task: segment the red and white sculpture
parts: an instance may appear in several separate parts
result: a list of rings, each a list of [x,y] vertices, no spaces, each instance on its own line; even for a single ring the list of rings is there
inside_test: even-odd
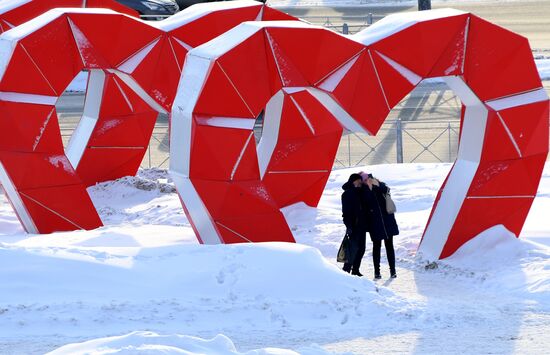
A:
[[[52,10],[20,26],[4,33],[0,38],[0,157],[0,180],[25,229],[33,233],[48,233],[53,231],[97,228],[101,222],[84,188],[97,182],[135,174],[145,154],[158,113],[169,111],[174,97],[186,54],[190,49],[211,39],[246,20],[265,20],[291,17],[253,1],[198,5],[154,25],[110,10],[66,9]],[[83,69],[89,70],[89,80],[83,116],[69,143],[67,151],[63,151],[55,107],[56,101],[76,75]]]
[[[93,8],[105,8],[136,17],[140,17],[138,12],[125,6],[114,0],[4,0],[0,2],[0,34],[34,18],[54,8],[78,8],[82,7]]]
[[[446,258],[465,242],[491,226],[501,223],[518,236],[536,193],[548,151],[549,102],[538,75],[527,40],[470,14],[448,9],[390,16],[355,36],[346,37],[323,28],[295,21],[260,21],[292,18],[255,2],[230,2],[196,7],[154,25],[108,10],[54,10],[0,35],[0,181],[26,230],[34,233],[95,228],[102,224],[84,187],[97,182],[135,173],[145,152],[158,112],[172,112],[170,169],[187,214],[201,243],[294,241],[280,208],[302,201],[312,206],[317,205],[333,163],[343,128],[375,135],[391,109],[424,78],[443,77],[464,103],[458,157],[437,198],[419,250],[428,258]],[[54,103],[82,68],[91,71],[83,118],[64,153]],[[254,123],[263,110],[265,122],[258,146],[254,141]]]
[[[342,127],[375,135],[391,109],[424,78],[443,77],[464,103],[458,158],[438,196],[419,249],[426,258],[437,259],[449,256],[467,241],[491,226],[502,224],[515,234],[519,234],[536,193],[548,151],[549,101],[543,88],[526,39],[470,14],[453,10],[438,10],[390,16],[355,36],[345,37],[322,28],[296,22],[246,23],[189,52],[172,113],[170,169],[188,216],[202,243],[222,243],[294,240],[279,208],[300,201],[316,206],[334,160]],[[262,137],[256,147],[253,136],[254,120],[265,107],[265,120]]]

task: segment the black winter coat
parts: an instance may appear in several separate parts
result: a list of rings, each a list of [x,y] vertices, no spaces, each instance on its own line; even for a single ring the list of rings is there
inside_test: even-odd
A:
[[[386,211],[385,195],[389,189],[383,182],[380,182],[380,186],[373,185],[372,190],[371,190],[365,185],[361,188],[368,206],[367,216],[369,229],[368,230],[372,241],[385,239],[399,234],[399,229],[394,214],[388,214]]]
[[[347,182],[341,187],[344,191],[341,196],[343,221],[346,227],[347,228],[352,230],[354,234],[357,232],[367,232],[367,216],[365,208],[365,204],[363,190],[362,188],[355,188],[352,182]]]

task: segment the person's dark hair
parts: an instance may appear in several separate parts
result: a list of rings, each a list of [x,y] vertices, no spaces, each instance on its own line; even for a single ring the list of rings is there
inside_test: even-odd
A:
[[[352,182],[358,180],[362,180],[362,179],[361,175],[357,174],[358,173],[354,173],[352,174],[351,174],[348,180],[348,182]]]

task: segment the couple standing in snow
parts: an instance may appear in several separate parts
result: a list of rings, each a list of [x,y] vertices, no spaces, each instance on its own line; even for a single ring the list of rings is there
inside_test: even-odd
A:
[[[389,213],[386,204],[386,196],[389,192],[389,188],[384,183],[379,181],[370,174],[362,173],[352,174],[343,186],[342,203],[343,221],[346,227],[346,234],[349,239],[348,260],[344,265],[343,270],[354,275],[362,276],[359,270],[366,247],[366,233],[369,232],[373,247],[373,259],[375,279],[381,279],[380,266],[381,241],[384,241],[392,279],[396,277],[395,258],[393,243],[393,236],[400,233],[393,213]]]

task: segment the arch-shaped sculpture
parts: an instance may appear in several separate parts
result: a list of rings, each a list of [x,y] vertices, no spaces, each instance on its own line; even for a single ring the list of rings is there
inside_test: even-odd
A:
[[[97,228],[101,222],[84,188],[97,182],[135,174],[146,150],[158,112],[168,112],[172,104],[187,51],[246,20],[278,19],[290,17],[256,2],[243,1],[200,5],[153,25],[109,10],[63,9],[52,10],[0,36],[0,152],[0,181],[25,229],[34,233],[48,233],[53,231]],[[64,154],[55,108],[56,101],[70,82],[83,68],[90,71],[84,114]],[[205,27],[209,30],[198,31],[198,27]]]
[[[78,8],[82,7],[93,8],[106,8],[135,17],[139,17],[139,12],[129,8],[114,0],[11,0],[9,1],[4,1],[0,3],[0,34],[34,18],[49,10],[56,8]]]
[[[424,78],[443,77],[465,104],[458,157],[438,196],[419,249],[428,259],[446,258],[468,240],[493,225],[502,224],[518,236],[535,196],[548,151],[549,102],[540,80],[526,39],[468,13],[452,10],[435,11],[393,15],[349,39],[322,28],[295,22],[246,23],[189,52],[172,113],[170,170],[187,214],[202,243],[220,243],[272,241],[293,241],[292,234],[279,209],[300,200],[316,206],[333,163],[341,127],[376,134],[390,110]],[[253,137],[254,118],[266,107],[263,135],[256,148]]]

